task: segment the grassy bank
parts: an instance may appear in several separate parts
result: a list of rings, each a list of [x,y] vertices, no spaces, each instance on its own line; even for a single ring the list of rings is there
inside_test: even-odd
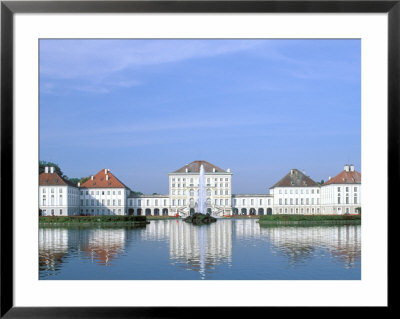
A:
[[[67,224],[69,225],[76,224],[127,224],[144,225],[148,223],[146,216],[117,216],[111,215],[113,216],[43,216],[39,217],[39,225],[62,224]]]
[[[267,215],[265,216],[261,216],[258,222],[262,225],[347,225],[345,224],[357,225],[361,224],[361,215]]]
[[[182,219],[181,217],[171,216],[152,216],[150,215],[145,217],[147,217],[147,220],[169,220],[178,219]]]

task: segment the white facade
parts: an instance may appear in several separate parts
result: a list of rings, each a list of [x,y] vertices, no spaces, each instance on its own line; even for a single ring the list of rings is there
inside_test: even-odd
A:
[[[274,214],[320,214],[321,191],[321,187],[278,187],[273,189],[274,207]]]
[[[361,180],[358,180],[354,170],[354,165],[346,165],[343,172],[334,178],[334,183],[328,183],[332,180],[330,178],[325,185],[321,189],[321,209],[323,214],[354,214],[359,212],[357,211],[361,206]],[[355,178],[351,177],[355,175]],[[345,181],[349,181],[346,184]]]
[[[44,216],[88,215],[141,215],[164,216],[185,216],[198,210],[199,173],[192,164],[196,162],[197,168],[202,162],[208,165],[205,174],[207,201],[207,211],[217,215],[259,215],[282,214],[357,214],[361,208],[361,174],[355,171],[353,165],[346,165],[342,172],[322,185],[315,182],[303,173],[294,169],[271,188],[269,194],[232,194],[232,174],[229,169],[223,170],[205,161],[195,161],[172,173],[168,173],[169,189],[169,194],[135,195],[117,179],[111,174],[109,169],[102,170],[88,181],[80,188],[68,185],[42,185],[47,180],[41,176],[39,188],[39,206]],[[51,178],[53,170],[46,173]],[[103,186],[110,184],[110,188]],[[112,186],[108,181],[113,181]]]
[[[80,188],[80,213],[87,215],[124,215],[127,213],[126,208],[126,201],[128,190],[124,188]]]
[[[54,167],[46,167],[42,180],[44,181],[39,186],[39,207],[42,216],[60,216],[77,215],[79,211],[79,188],[70,185],[55,172]]]
[[[189,172],[185,172],[181,173],[169,173],[169,191],[171,210],[172,214],[188,214],[195,211],[198,204],[199,182],[199,173]],[[208,211],[218,214],[231,214],[232,210],[232,174],[229,169],[225,172],[205,172],[206,189],[207,199],[207,205]]]

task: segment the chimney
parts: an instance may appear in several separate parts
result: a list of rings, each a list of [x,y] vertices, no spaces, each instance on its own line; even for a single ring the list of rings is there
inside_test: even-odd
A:
[[[230,172],[230,168],[229,169],[228,167],[227,172]]]
[[[50,167],[50,173],[53,174],[54,172],[54,167]]]
[[[347,163],[344,167],[344,171],[349,172],[349,166]]]
[[[293,175],[294,173],[294,169],[291,169],[290,174]]]
[[[188,172],[188,168],[186,168],[185,170],[186,174]]]
[[[216,172],[216,170],[217,169],[213,168],[213,172]]]
[[[94,178],[93,174],[91,177],[91,180],[95,179]]]
[[[109,180],[109,175],[106,175],[106,180]]]
[[[328,179],[329,181],[331,178],[331,176],[329,176]]]
[[[49,173],[49,167],[46,166],[45,169],[44,173],[45,171],[45,173]]]
[[[107,174],[107,169],[106,170],[105,168],[104,173]]]
[[[352,164],[350,164],[350,171],[353,172],[354,172],[354,165]]]

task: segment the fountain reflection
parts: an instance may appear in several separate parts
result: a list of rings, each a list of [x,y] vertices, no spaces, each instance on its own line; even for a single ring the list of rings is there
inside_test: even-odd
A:
[[[67,260],[81,260],[103,266],[111,266],[115,260],[128,256],[128,260],[141,253],[144,258],[151,256],[148,262],[152,263],[160,257],[152,251],[146,251],[150,246],[145,243],[154,243],[158,247],[169,250],[169,263],[175,266],[177,270],[182,269],[198,272],[202,279],[211,278],[213,273],[218,272],[217,267],[221,266],[226,269],[232,269],[234,257],[248,251],[246,247],[257,247],[252,251],[258,254],[268,256],[277,255],[285,265],[305,264],[309,260],[326,256],[339,264],[341,268],[356,268],[361,258],[361,227],[356,225],[321,227],[262,227],[254,220],[241,220],[219,219],[216,223],[202,226],[197,226],[178,220],[163,220],[153,221],[142,229],[135,229],[128,227],[102,228],[78,227],[58,228],[54,227],[46,228],[39,228],[39,268],[42,276],[52,276],[58,273]],[[143,267],[152,267],[156,265],[143,263]],[[235,250],[233,255],[233,245]]]
[[[206,277],[206,273],[212,270],[217,265],[223,263],[230,263],[232,256],[232,224],[230,220],[217,220],[219,222],[208,225],[198,226],[182,222],[171,224],[169,245],[170,243],[170,259],[177,264],[182,263],[186,269],[198,271],[203,279]]]

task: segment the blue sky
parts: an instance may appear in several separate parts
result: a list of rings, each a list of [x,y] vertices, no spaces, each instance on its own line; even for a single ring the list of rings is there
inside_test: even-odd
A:
[[[109,168],[126,184],[133,189],[145,193],[168,193],[167,174],[195,160],[205,160],[233,172],[233,193],[264,193],[292,168],[298,168],[317,181],[338,174],[346,163],[354,163],[356,170],[361,171],[361,42],[356,40],[40,40],[40,160],[57,162],[68,177],[81,177],[96,173],[103,168]]]

